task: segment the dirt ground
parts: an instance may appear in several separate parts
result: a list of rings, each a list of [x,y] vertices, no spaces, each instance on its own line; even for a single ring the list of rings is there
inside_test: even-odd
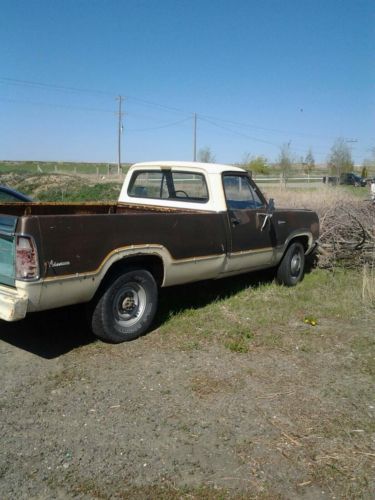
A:
[[[233,352],[212,342],[198,349],[193,346],[182,349],[162,334],[160,328],[133,342],[116,345],[105,344],[94,339],[87,327],[79,307],[36,314],[21,322],[0,325],[1,390],[0,499],[179,498],[302,498],[306,499],[335,498],[373,498],[375,428],[369,424],[375,415],[374,392],[367,372],[350,372],[354,359],[338,345],[333,349],[318,349],[313,356],[299,349],[285,350],[275,347],[259,346],[246,353]],[[178,291],[182,304],[185,295],[195,292],[187,287]],[[344,336],[356,327],[348,323]]]

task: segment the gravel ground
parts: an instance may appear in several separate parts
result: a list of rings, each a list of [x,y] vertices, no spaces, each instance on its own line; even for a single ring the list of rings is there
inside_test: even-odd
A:
[[[350,417],[354,402],[330,397],[348,382],[339,377],[332,382],[337,361],[328,353],[322,352],[309,364],[301,353],[283,353],[275,349],[261,349],[245,354],[233,353],[223,347],[212,345],[199,349],[178,349],[159,340],[159,330],[133,342],[114,346],[96,341],[87,330],[79,308],[70,308],[61,311],[37,314],[19,323],[0,325],[1,397],[0,497],[4,499],[107,498],[344,498],[335,474],[332,482],[321,465],[324,458],[344,450],[345,445],[338,434],[331,433],[328,442],[320,426],[326,414]],[[367,442],[359,431],[355,436],[360,451]],[[362,498],[371,498],[372,485],[366,482]],[[358,379],[349,383],[362,383]]]

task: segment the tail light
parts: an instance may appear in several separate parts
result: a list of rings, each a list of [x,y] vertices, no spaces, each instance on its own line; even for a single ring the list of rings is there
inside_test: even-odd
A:
[[[16,279],[27,280],[37,279],[39,276],[39,270],[37,250],[34,242],[31,237],[23,236],[17,236],[16,245]]]

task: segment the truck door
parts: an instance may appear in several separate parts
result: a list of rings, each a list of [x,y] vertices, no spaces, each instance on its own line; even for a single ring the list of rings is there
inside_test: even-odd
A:
[[[228,212],[228,222],[230,229],[230,237],[228,257],[225,273],[232,273],[272,266],[275,258],[275,240],[271,219],[267,214],[267,205],[265,199],[256,186],[246,174],[236,173],[228,173],[223,175],[223,184]]]

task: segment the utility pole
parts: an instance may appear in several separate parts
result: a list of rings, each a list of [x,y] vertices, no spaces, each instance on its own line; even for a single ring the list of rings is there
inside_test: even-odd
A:
[[[353,166],[354,168],[355,166],[354,161],[352,157],[352,154],[353,148],[352,144],[358,143],[358,139],[350,138],[346,138],[345,141],[349,146],[348,147],[350,151],[351,159]]]
[[[122,101],[125,99],[120,95],[115,99],[119,101],[118,116],[118,175],[120,175],[121,171],[121,137],[123,129],[122,117],[124,113],[122,111]]]
[[[195,163],[196,159],[196,143],[197,125],[197,115],[195,112],[193,115],[193,160]]]

